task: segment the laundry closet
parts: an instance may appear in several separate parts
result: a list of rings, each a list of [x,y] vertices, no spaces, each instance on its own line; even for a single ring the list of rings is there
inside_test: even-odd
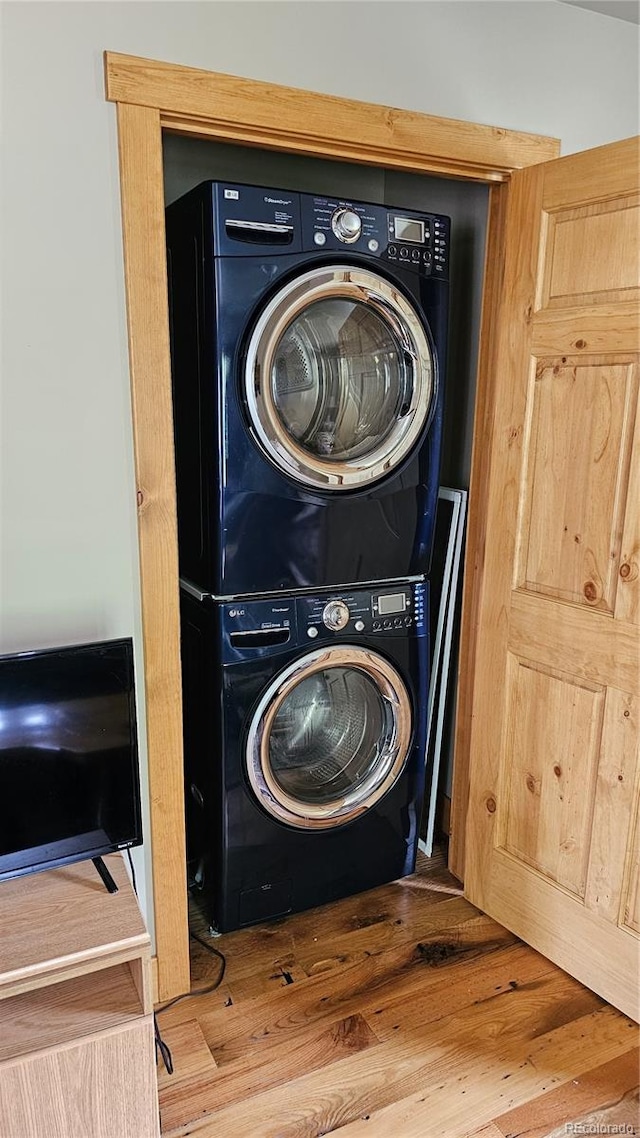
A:
[[[138,499],[158,987],[162,999],[185,989],[189,974],[185,876],[178,570],[165,239],[165,198],[205,178],[226,176],[220,167],[198,164],[164,195],[170,164],[162,147],[214,141],[257,148],[237,175],[263,187],[272,152],[328,158],[327,172],[346,167],[356,179],[378,177],[382,184],[356,200],[391,200],[404,220],[415,219],[411,201],[447,212],[453,223],[451,333],[443,480],[464,485],[468,448],[455,451],[463,408],[471,407],[478,308],[482,297],[458,675],[450,859],[470,901],[618,1007],[637,1013],[636,953],[640,919],[636,722],[638,582],[638,401],[637,282],[638,139],[630,139],[559,159],[559,140],[377,106],[106,53],[107,99],[117,102]],[[344,609],[329,604],[298,621],[298,631],[345,620]],[[381,603],[394,629],[409,602],[398,591]],[[422,617],[414,596],[410,623],[418,632]],[[456,226],[455,197],[468,224]],[[447,190],[441,204],[425,187]],[[488,250],[481,287],[484,231]],[[304,181],[311,193],[332,192]]]
[[[429,567],[439,484],[463,495],[468,489],[488,205],[487,186],[165,134],[163,140],[177,462],[188,860],[192,894],[207,896],[212,927],[224,931],[360,891],[412,871],[420,818],[423,850],[432,849],[436,802],[450,798],[456,661],[453,627],[457,595],[449,580],[448,644],[454,659],[431,660],[443,637],[442,579],[452,568],[441,514],[430,582],[414,584]],[[281,408],[260,410],[261,391],[269,371],[263,359],[255,363],[257,395],[248,384],[238,422],[232,409],[245,364],[260,356],[257,334],[272,344],[273,391],[302,436],[301,415],[309,430],[289,461]],[[403,349],[411,360],[424,359],[425,375],[399,398],[410,434],[383,421]],[[318,385],[337,385],[336,371],[365,368],[349,412],[336,412],[335,397],[317,395]],[[244,329],[249,313],[289,267],[292,282],[275,295],[248,345],[239,353],[234,326]],[[299,498],[272,470],[282,463],[286,476],[321,488],[337,468],[351,493]],[[421,257],[428,261],[416,319],[394,285],[394,264],[401,256],[408,290],[420,284]],[[400,479],[399,506],[388,485],[396,430],[399,467],[409,455],[413,466]],[[324,321],[338,321],[342,359],[328,361]],[[379,467],[353,433],[359,418],[363,436],[381,429]],[[369,461],[327,462],[328,431],[333,417],[332,443]],[[215,274],[208,248],[222,249],[228,268],[216,271],[215,301],[205,301]],[[349,363],[349,323],[355,323],[355,352],[371,353],[367,363]],[[314,224],[314,243],[306,255],[289,251]],[[422,619],[424,628],[417,658],[404,642]],[[381,408],[369,416],[364,400],[382,384]],[[422,498],[410,489],[421,451]],[[368,504],[357,492],[370,483],[382,487]],[[300,316],[314,307],[313,326],[297,331]],[[388,253],[389,263],[379,277],[374,253]],[[339,228],[344,206],[355,235]],[[423,321],[436,353],[420,342]],[[261,710],[243,747],[255,702]],[[241,422],[248,406],[252,429],[250,439]],[[350,244],[367,245],[349,264]],[[263,445],[270,463],[260,462],[255,443]],[[428,421],[438,438],[427,448]],[[206,709],[222,700],[222,714]],[[423,544],[409,553],[421,530]]]

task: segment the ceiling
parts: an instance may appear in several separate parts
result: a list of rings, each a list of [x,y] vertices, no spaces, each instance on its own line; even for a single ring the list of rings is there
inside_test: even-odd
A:
[[[561,0],[561,2],[596,12],[618,19],[640,25],[640,0]]]

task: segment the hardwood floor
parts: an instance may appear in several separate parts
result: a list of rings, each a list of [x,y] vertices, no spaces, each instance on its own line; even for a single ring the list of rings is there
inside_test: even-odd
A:
[[[343,1138],[549,1138],[582,1133],[638,1135],[638,1026],[467,903],[441,857],[422,861],[415,875],[347,900],[211,941],[226,956],[226,971],[221,985],[209,994],[191,996],[160,1012],[157,1022],[174,1060],[173,1076],[159,1066],[162,1134],[174,1138],[313,1138],[338,1132]],[[216,979],[220,963],[203,948],[192,941],[192,988],[203,988]]]

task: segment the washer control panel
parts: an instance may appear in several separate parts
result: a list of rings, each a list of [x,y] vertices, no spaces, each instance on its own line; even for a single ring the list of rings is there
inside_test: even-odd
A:
[[[298,631],[301,639],[305,632],[308,639],[326,638],[327,632],[344,636],[356,634],[395,635],[412,630],[419,635],[425,628],[425,584],[390,586],[384,589],[345,591],[337,595],[297,598]]]
[[[265,599],[245,599],[216,605],[221,623],[223,662],[230,663],[259,656],[269,656],[311,643],[324,644],[340,639],[344,641],[402,635],[424,636],[426,631],[428,586],[425,581],[370,589],[345,589],[339,593],[327,592],[313,596],[303,595]]]

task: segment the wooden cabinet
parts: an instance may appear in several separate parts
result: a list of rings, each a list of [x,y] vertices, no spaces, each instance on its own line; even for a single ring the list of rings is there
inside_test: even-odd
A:
[[[105,859],[119,890],[109,895],[90,861],[0,883],[0,1138],[159,1138],[150,966],[150,943],[120,854]]]

